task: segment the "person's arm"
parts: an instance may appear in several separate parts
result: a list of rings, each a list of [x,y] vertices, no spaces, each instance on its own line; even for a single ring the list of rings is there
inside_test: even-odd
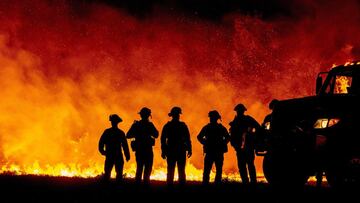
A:
[[[239,136],[239,132],[236,131],[239,131],[235,129],[237,129],[233,120],[231,123],[230,121],[230,126],[229,130],[230,136],[229,134],[230,143],[235,149],[239,148],[239,141],[240,143]]]
[[[257,131],[260,127],[261,129],[261,126],[254,118],[250,117],[250,119],[252,127],[256,129]]]
[[[191,143],[190,134],[189,130],[186,124],[184,123],[185,138],[185,142],[187,149],[188,154],[187,154],[189,158],[192,156],[192,147]]]
[[[225,127],[223,125],[223,129],[224,133],[223,131],[224,137],[224,139],[226,143],[230,142],[230,137],[229,133]]]
[[[159,132],[158,131],[154,125],[155,124],[151,123],[152,132],[151,136],[155,138],[157,138],[159,136]]]
[[[136,134],[135,130],[136,132],[136,126],[137,122],[135,121],[132,125],[128,131],[126,135],[126,138],[129,139],[135,138]]]
[[[245,148],[245,143],[248,143],[246,139],[246,135],[249,133],[246,131],[245,130],[242,134],[242,136],[240,148],[243,149]]]
[[[106,129],[101,136],[99,141],[98,148],[99,152],[103,155],[107,154],[106,153],[104,147],[105,147],[105,143]]]
[[[161,157],[164,159],[166,159],[167,153],[167,133],[168,135],[167,130],[167,125],[165,125],[162,130],[161,137],[160,136],[161,142],[161,148],[162,152],[161,153]]]
[[[203,145],[205,144],[205,135],[206,137],[205,130],[205,126],[200,132],[197,137],[198,141]]]
[[[254,149],[257,141],[259,138],[260,136],[261,138],[261,133],[263,132],[264,128],[262,128],[262,127],[255,119],[251,117],[252,125],[255,130],[256,131],[252,131],[251,134],[252,135],[250,139],[249,138],[248,146],[250,146],[250,148]]]
[[[126,160],[127,161],[131,160],[130,159],[130,153],[127,141],[125,135],[123,135],[122,138],[122,145],[124,153]]]

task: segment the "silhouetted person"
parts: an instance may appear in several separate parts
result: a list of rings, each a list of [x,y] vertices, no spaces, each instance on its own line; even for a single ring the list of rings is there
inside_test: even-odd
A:
[[[269,127],[268,125],[270,124],[272,116],[272,113],[271,111],[271,113],[267,115],[264,119],[263,124],[262,122],[262,127],[266,129],[267,130],[269,130],[270,125]],[[273,111],[274,107],[276,106],[279,101],[280,100],[274,99],[269,103],[269,108],[272,112]]]
[[[136,139],[131,142],[132,149],[135,153],[137,166],[135,179],[137,183],[141,183],[142,176],[145,184],[150,184],[150,176],[152,171],[153,159],[153,147],[155,144],[155,140],[158,136],[158,131],[155,127],[153,123],[148,120],[151,115],[151,111],[149,108],[145,107],[140,110],[139,114],[141,117],[141,121],[135,121],[127,133],[126,137],[129,139],[134,138]]]
[[[269,103],[269,108],[271,111],[271,113],[266,116],[265,117],[262,124],[261,125],[262,128],[256,133],[256,143],[257,149],[262,149],[260,150],[266,151],[269,143],[270,135],[270,129],[272,117],[272,111],[279,101],[280,100],[274,99]]]
[[[110,179],[111,172],[114,165],[115,165],[116,175],[116,179],[121,182],[123,177],[123,167],[124,163],[122,151],[123,150],[126,158],[126,162],[130,160],[130,155],[128,146],[126,138],[124,132],[118,128],[118,123],[122,122],[122,120],[117,114],[113,114],[109,116],[112,127],[105,130],[102,135],[99,141],[98,149],[102,155],[106,156],[105,164],[104,169],[104,180],[107,181]]]
[[[210,120],[210,123],[203,127],[199,134],[197,138],[202,145],[205,153],[204,163],[203,180],[203,184],[207,185],[209,182],[209,176],[214,162],[216,167],[216,172],[215,183],[220,184],[222,180],[222,169],[223,165],[224,155],[227,151],[227,144],[230,139],[227,129],[221,124],[217,121],[222,118],[219,113],[215,110],[212,111],[210,111],[208,115]]]
[[[180,115],[182,111],[180,107],[173,107],[168,115],[173,119],[165,124],[163,128],[161,136],[161,140],[162,158],[167,160],[167,181],[168,185],[172,185],[173,183],[175,168],[176,164],[177,164],[179,179],[179,184],[184,185],[186,181],[185,167],[186,163],[186,156],[189,158],[192,154],[192,149],[189,130],[185,123],[180,121]]]
[[[244,115],[246,108],[243,104],[239,104],[233,109],[236,111],[236,115],[234,119],[230,124],[230,128],[231,144],[236,151],[238,163],[239,172],[243,183],[245,184],[249,183],[248,172],[249,169],[250,180],[252,184],[257,182],[256,175],[256,169],[254,163],[255,156],[254,151],[254,143],[255,137],[254,132],[261,127],[255,119],[248,115]]]

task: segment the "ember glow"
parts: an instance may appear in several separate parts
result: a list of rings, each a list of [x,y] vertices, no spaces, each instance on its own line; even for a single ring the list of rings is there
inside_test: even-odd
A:
[[[234,13],[225,14],[220,21],[213,21],[194,16],[172,13],[160,7],[155,7],[151,15],[142,18],[134,17],[124,10],[100,3],[87,3],[73,4],[69,1],[4,1],[0,3],[0,168],[3,173],[93,177],[102,174],[104,158],[97,151],[98,140],[104,129],[109,127],[108,114],[117,113],[125,120],[118,126],[126,132],[135,119],[140,119],[137,113],[144,105],[152,109],[152,120],[159,131],[169,119],[167,112],[175,105],[183,107],[182,118],[190,128],[193,146],[193,156],[188,160],[187,177],[191,180],[201,180],[203,164],[202,146],[197,142],[196,137],[200,130],[208,121],[207,114],[209,110],[216,109],[222,114],[222,122],[227,128],[234,115],[233,107],[240,101],[247,106],[249,114],[261,122],[268,112],[267,105],[274,98],[282,99],[310,95],[315,91],[315,76],[321,70],[326,70],[334,63],[341,63],[359,58],[360,42],[359,4],[355,1],[341,2],[337,1],[324,5],[314,3],[303,5],[312,13],[298,14],[294,17],[276,17],[267,19],[257,16]],[[224,176],[234,180],[238,179],[235,151],[229,146],[229,152],[225,155]],[[166,162],[160,158],[160,142],[158,138],[154,149],[155,153],[153,178],[163,180],[166,175]],[[131,153],[131,161],[125,164],[125,173],[129,178],[135,175],[135,156]],[[262,175],[261,158],[256,159],[258,174]]]

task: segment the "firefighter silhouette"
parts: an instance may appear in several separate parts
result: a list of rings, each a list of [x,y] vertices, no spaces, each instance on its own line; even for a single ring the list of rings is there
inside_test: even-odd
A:
[[[106,156],[104,170],[104,180],[109,181],[110,177],[113,166],[115,165],[116,175],[116,179],[121,182],[123,177],[123,167],[124,163],[122,151],[123,150],[126,158],[126,162],[130,160],[130,155],[128,146],[125,134],[122,130],[118,128],[118,124],[123,121],[117,114],[113,114],[109,116],[112,127],[105,130],[102,135],[99,141],[98,147],[99,151],[102,155]]]
[[[192,154],[192,149],[189,130],[187,126],[184,122],[180,121],[180,114],[182,114],[182,111],[180,107],[173,107],[168,115],[173,119],[166,123],[162,129],[161,138],[161,142],[162,158],[167,160],[167,181],[168,185],[172,185],[173,183],[175,169],[176,163],[177,165],[179,178],[179,182],[182,186],[186,181],[185,167],[186,163],[186,155],[189,159]]]
[[[153,147],[155,144],[155,140],[158,136],[158,131],[155,127],[153,123],[148,120],[151,115],[151,111],[148,107],[143,107],[140,111],[141,120],[134,122],[131,127],[127,133],[126,138],[131,139],[135,139],[131,141],[131,148],[135,153],[137,166],[135,179],[137,183],[141,183],[142,177],[145,184],[150,184],[150,176],[152,171],[153,159]]]
[[[262,122],[262,127],[268,130],[269,126],[268,125],[270,124],[272,115],[272,113],[271,111],[271,113],[267,115],[264,119],[263,124]],[[269,108],[272,112],[275,106],[276,106],[279,101],[280,100],[274,99],[269,103]]]
[[[258,123],[255,119],[248,115],[244,115],[246,108],[243,104],[239,104],[235,106],[234,111],[236,111],[236,115],[234,119],[230,124],[230,128],[231,144],[236,151],[239,171],[242,181],[245,184],[249,183],[248,172],[249,169],[250,180],[252,184],[257,182],[256,175],[256,169],[254,163],[255,155],[254,150],[255,134],[256,130],[260,129],[260,125]]]
[[[216,172],[215,183],[220,184],[222,180],[222,170],[224,157],[224,153],[228,152],[227,145],[228,141],[229,143],[230,138],[227,129],[221,124],[217,121],[222,118],[219,113],[215,110],[210,111],[208,115],[210,120],[210,123],[204,126],[197,137],[199,141],[203,146],[204,151],[205,155],[204,161],[203,184],[207,185],[209,182],[209,177],[212,166],[215,162]]]
[[[272,117],[272,111],[279,101],[280,100],[274,99],[269,103],[269,108],[271,111],[271,113],[266,116],[265,117],[262,124],[261,123],[261,128],[259,129],[258,130],[255,137],[255,143],[256,147],[255,147],[258,151],[262,151],[263,152],[268,150],[269,143],[271,134],[270,133],[270,129]]]

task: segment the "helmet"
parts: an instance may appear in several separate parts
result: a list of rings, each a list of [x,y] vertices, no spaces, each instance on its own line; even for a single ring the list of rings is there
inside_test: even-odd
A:
[[[178,114],[182,114],[182,109],[181,108],[176,106],[177,107],[173,107],[170,112],[171,113],[168,113],[169,116],[178,115]]]
[[[116,122],[122,122],[122,119],[116,114],[111,114],[109,117],[109,121]]]
[[[139,114],[142,115],[146,115],[150,116],[151,114],[151,110],[149,109],[150,108],[144,107],[140,110]]]
[[[269,109],[273,110],[276,105],[279,101],[280,100],[274,99],[269,103]]]
[[[235,106],[234,111],[247,111],[246,107],[241,103],[240,103]]]
[[[213,110],[209,112],[208,115],[210,118],[214,118],[221,119],[221,116],[218,111],[214,110]]]

